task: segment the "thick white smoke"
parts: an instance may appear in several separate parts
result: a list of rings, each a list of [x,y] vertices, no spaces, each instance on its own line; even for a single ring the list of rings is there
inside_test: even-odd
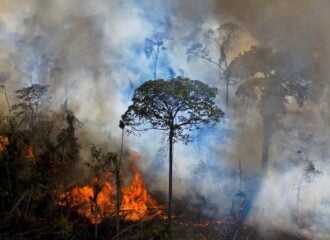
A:
[[[157,32],[165,32],[167,49],[160,55],[159,77],[167,78],[169,66],[178,74],[206,82],[221,89],[223,85],[218,82],[217,69],[203,61],[186,62],[186,48],[201,37],[201,31],[216,27],[224,22],[232,21],[241,25],[244,30],[238,42],[234,55],[247,49],[251,44],[283,49],[299,63],[307,63],[318,54],[321,75],[326,81],[322,91],[312,97],[319,101],[309,101],[302,110],[289,99],[287,104],[288,112],[283,119],[284,128],[273,135],[272,140],[269,171],[261,190],[254,203],[251,216],[258,214],[261,221],[285,227],[276,220],[283,219],[288,230],[297,228],[293,218],[296,192],[293,185],[299,180],[304,164],[298,161],[297,152],[307,144],[304,136],[312,136],[304,150],[310,160],[315,160],[315,166],[322,171],[322,175],[304,189],[301,206],[305,215],[316,215],[308,218],[304,230],[308,236],[327,240],[328,232],[322,227],[329,219],[329,203],[330,191],[326,184],[329,180],[329,109],[330,101],[328,73],[329,57],[329,4],[324,1],[251,1],[227,0],[211,1],[145,1],[138,3],[133,1],[99,0],[94,1],[66,0],[48,1],[37,0],[21,1],[0,1],[0,72],[8,72],[10,79],[0,80],[6,87],[11,104],[15,102],[14,91],[33,83],[50,84],[53,111],[58,111],[67,100],[68,106],[85,125],[81,136],[85,143],[94,142],[108,147],[112,150],[118,150],[120,134],[118,121],[130,103],[134,88],[152,77],[151,61],[143,53],[145,39]],[[218,206],[222,215],[226,215],[233,195],[238,187],[238,160],[242,160],[243,188],[248,192],[250,179],[260,171],[262,125],[257,103],[238,101],[234,95],[234,88],[231,88],[231,104],[224,122],[214,129],[195,132],[195,142],[187,146],[180,144],[175,144],[175,191],[178,197],[193,190],[205,196],[209,203]],[[154,180],[151,188],[167,191],[167,159],[166,136],[156,132],[150,132],[139,137],[133,136],[125,137],[125,145],[141,153],[142,158],[138,163],[139,167]],[[7,111],[5,100],[1,95],[1,108],[4,115]],[[223,96],[219,96],[218,103],[223,107]],[[317,53],[311,46],[317,46]]]

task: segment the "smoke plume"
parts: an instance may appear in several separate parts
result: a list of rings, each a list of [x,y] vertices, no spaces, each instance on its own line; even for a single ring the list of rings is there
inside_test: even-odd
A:
[[[20,1],[0,2],[0,67],[1,77],[0,84],[5,86],[11,104],[15,103],[15,90],[37,83],[50,85],[52,99],[51,110],[57,112],[64,106],[71,110],[84,125],[80,135],[84,147],[93,142],[116,152],[119,148],[121,131],[118,127],[118,121],[129,104],[135,88],[145,81],[153,78],[151,61],[144,54],[144,40],[158,32],[164,33],[166,50],[160,54],[158,77],[168,78],[170,68],[176,74],[203,81],[219,88],[218,104],[224,109],[223,83],[218,82],[217,68],[201,60],[187,62],[186,50],[193,43],[202,39],[202,32],[228,22],[240,24],[242,31],[231,59],[255,45],[283,53],[277,62],[290,64],[296,71],[317,65],[317,75],[307,70],[311,89],[303,106],[299,106],[292,97],[287,97],[285,105],[286,111],[281,120],[281,127],[272,133],[267,172],[261,189],[255,197],[248,218],[258,217],[262,229],[274,226],[290,231],[298,231],[300,227],[306,236],[316,239],[329,239],[330,233],[325,224],[330,220],[330,191],[327,185],[329,181],[330,109],[329,55],[330,49],[330,3],[322,0],[269,0],[214,0],[144,1],[140,3],[132,1],[101,0],[89,1],[46,1],[38,0]],[[227,214],[237,189],[243,190],[248,196],[256,176],[260,173],[261,163],[263,116],[258,102],[250,100],[242,101],[235,96],[236,86],[230,86],[230,106],[225,110],[226,118],[214,129],[203,129],[193,133],[194,143],[187,145],[175,144],[175,182],[174,191],[178,198],[186,194],[203,195],[207,200],[204,207],[206,216],[214,215],[214,205],[220,218]],[[125,146],[141,154],[141,159],[136,163],[150,180],[150,189],[167,190],[167,137],[156,132],[150,132],[139,136],[125,136]],[[299,227],[295,221],[296,185],[303,175],[305,159],[313,161],[322,174],[305,186],[301,196],[300,207],[304,225]],[[8,111],[4,97],[0,97],[2,114]],[[238,166],[241,160],[242,177],[240,186],[238,178]],[[275,100],[269,105],[275,107],[279,100]]]

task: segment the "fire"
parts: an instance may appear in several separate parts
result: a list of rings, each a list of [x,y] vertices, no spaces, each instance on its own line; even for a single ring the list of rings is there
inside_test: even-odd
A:
[[[8,144],[9,146],[9,140],[7,136],[0,136],[0,152],[4,151],[6,148]]]
[[[63,194],[60,195],[61,201],[58,205],[69,205],[69,206],[77,209],[78,213],[90,219],[93,224],[98,223],[102,221],[106,217],[112,216],[114,214],[114,210],[115,206],[114,202],[110,201],[109,200],[111,196],[114,192],[114,188],[108,183],[103,183],[98,191],[96,182],[93,183],[96,184],[91,186],[89,185],[81,187],[76,187],[72,189],[69,193]]]
[[[94,179],[92,183],[82,187],[75,187],[70,191],[59,195],[59,200],[58,204],[62,206],[68,206],[77,210],[78,213],[90,219],[93,224],[97,224],[107,217],[115,217],[115,196],[116,192],[115,185],[109,182],[110,176],[106,174],[108,177],[100,179]],[[127,221],[138,221],[147,219],[151,217],[151,210],[153,210],[154,215],[163,215],[163,208],[148,194],[147,189],[140,173],[133,167],[134,176],[130,185],[122,188],[122,195],[120,216]]]
[[[158,215],[162,213],[156,201],[152,197],[147,194],[147,189],[140,173],[134,168],[133,169],[135,173],[133,180],[130,186],[122,189],[123,196],[121,206],[122,215],[125,220],[137,221],[146,217],[151,209],[156,210]]]

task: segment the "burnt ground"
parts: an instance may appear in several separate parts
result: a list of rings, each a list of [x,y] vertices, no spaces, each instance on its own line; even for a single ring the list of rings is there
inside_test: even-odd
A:
[[[173,225],[171,233],[172,239],[179,240],[311,240],[301,235],[289,233],[274,229],[261,233],[256,226],[246,225],[237,226],[237,225],[229,223],[220,222],[205,223],[182,222],[177,219],[173,221]],[[163,221],[157,221],[153,221],[135,224],[135,226],[131,225],[131,228],[127,227],[127,231],[124,230],[121,239],[130,240],[163,240],[170,239],[169,234],[166,227],[166,223]]]
[[[213,221],[211,222],[196,222],[191,220],[174,218],[171,231],[171,239],[168,229],[166,220],[158,219],[149,220],[137,222],[121,222],[121,229],[120,240],[165,240],[169,239],[178,240],[311,240],[298,234],[292,234],[275,229],[260,233],[255,225],[240,225],[228,222]],[[0,235],[0,239],[8,240],[49,239],[54,239],[63,240],[67,239],[82,240],[90,239],[107,240],[116,239],[116,228],[114,219],[106,219],[96,226],[92,224],[86,219],[74,214],[65,218],[59,217],[56,219],[46,219],[35,221],[31,219],[18,218],[8,219],[7,224],[1,226]],[[97,236],[95,239],[95,231],[97,228]]]

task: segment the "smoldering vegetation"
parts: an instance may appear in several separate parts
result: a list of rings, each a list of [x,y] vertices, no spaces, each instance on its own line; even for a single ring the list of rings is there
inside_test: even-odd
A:
[[[174,150],[174,213],[180,221],[176,231],[183,240],[185,231],[198,239],[249,239],[268,239],[269,235],[276,239],[329,239],[330,233],[327,224],[330,219],[329,187],[330,105],[329,55],[330,49],[329,17],[330,4],[321,0],[266,1],[256,0],[211,0],[205,1],[189,0],[134,3],[130,1],[52,1],[29,0],[25,1],[3,1],[0,5],[0,85],[1,135],[15,141],[16,147],[6,149],[11,153],[19,150],[22,158],[31,144],[36,158],[56,159],[52,154],[45,156],[46,143],[43,131],[47,130],[49,145],[56,145],[61,131],[65,129],[79,152],[69,174],[74,179],[66,178],[58,185],[47,182],[49,188],[62,187],[67,190],[76,185],[82,186],[93,179],[93,171],[84,164],[92,160],[90,149],[91,144],[102,148],[102,152],[120,153],[121,133],[118,122],[130,103],[134,90],[144,82],[154,77],[155,65],[151,57],[146,55],[146,39],[161,39],[161,46],[156,65],[158,78],[169,79],[180,76],[196,79],[218,88],[217,103],[225,113],[225,117],[213,128],[202,128],[192,133],[192,142],[188,144],[176,143]],[[128,186],[134,177],[132,162],[142,174],[146,187],[158,204],[166,206],[168,184],[167,135],[153,130],[139,135],[124,135],[124,150],[122,171],[123,183]],[[33,86],[47,86],[47,96],[34,123],[23,118],[21,125],[10,126],[8,119],[15,116],[14,106],[21,103],[15,91]],[[9,202],[5,191],[4,200],[7,214],[18,214],[24,221],[32,203],[39,198],[20,188]],[[60,232],[74,220],[77,213],[71,213],[69,220],[58,217],[55,230]],[[68,111],[76,117],[74,137],[69,130]],[[156,224],[149,228],[165,237],[163,229]],[[99,233],[110,236],[106,223],[100,227]],[[7,160],[2,160],[1,168],[8,176]],[[204,228],[197,228],[195,223],[209,224]],[[70,157],[75,151],[61,149]],[[144,221],[138,234],[147,229]],[[24,163],[18,170],[26,174]],[[14,182],[2,187],[13,189]],[[223,222],[227,222],[229,231],[225,232]],[[30,189],[29,181],[22,184]],[[34,135],[34,127],[41,127]],[[0,151],[4,144],[0,137]],[[44,164],[34,171],[42,171]],[[227,35],[228,45],[223,45]]]

